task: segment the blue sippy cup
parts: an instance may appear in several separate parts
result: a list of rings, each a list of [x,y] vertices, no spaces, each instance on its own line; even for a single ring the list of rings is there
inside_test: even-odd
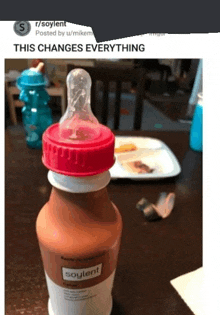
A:
[[[40,63],[36,68],[31,68],[23,71],[17,80],[17,86],[21,91],[19,97],[19,99],[25,103],[24,107],[22,109],[22,117],[23,125],[25,130],[27,147],[34,148],[40,149],[42,146],[42,135],[45,130],[52,124],[52,117],[51,110],[48,105],[48,102],[50,98],[45,88],[47,82],[43,75],[40,71],[44,64]]]
[[[190,132],[190,146],[193,150],[201,152],[203,148],[203,95],[204,94],[200,93],[198,95],[198,101],[195,110],[192,122],[192,124]]]

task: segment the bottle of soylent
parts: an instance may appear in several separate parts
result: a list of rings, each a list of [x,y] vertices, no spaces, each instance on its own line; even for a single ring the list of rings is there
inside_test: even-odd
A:
[[[91,79],[88,73],[82,69],[75,69],[70,72],[67,78],[68,96],[68,108],[60,122],[49,127],[43,135],[43,163],[49,169],[48,178],[53,187],[49,200],[39,213],[36,224],[36,229],[44,267],[49,296],[48,309],[50,315],[110,315],[112,307],[112,297],[111,293],[116,267],[122,228],[122,222],[120,214],[117,208],[109,199],[106,187],[110,180],[109,170],[114,163],[114,136],[110,129],[100,124],[93,115],[90,108],[90,97]]]

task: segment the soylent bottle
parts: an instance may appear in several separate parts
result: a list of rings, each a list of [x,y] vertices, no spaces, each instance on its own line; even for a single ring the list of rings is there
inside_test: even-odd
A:
[[[93,115],[90,108],[90,97],[91,79],[87,72],[81,69],[75,69],[69,73],[67,78],[68,96],[68,107],[65,115],[61,118],[60,123],[50,126],[43,135],[43,163],[49,169],[48,178],[53,187],[49,201],[41,210],[37,218],[36,229],[43,261],[49,295],[48,309],[50,315],[110,315],[112,307],[112,297],[111,293],[116,267],[121,235],[122,223],[120,213],[116,207],[110,200],[107,193],[106,187],[110,180],[109,170],[114,163],[114,136],[108,128],[100,124]]]

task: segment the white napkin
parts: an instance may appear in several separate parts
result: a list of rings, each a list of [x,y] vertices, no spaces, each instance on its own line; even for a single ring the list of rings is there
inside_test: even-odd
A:
[[[178,277],[172,280],[171,281],[172,286],[174,287],[185,302],[195,315],[208,315],[205,313],[204,300],[204,276],[203,267],[201,267],[201,268]]]

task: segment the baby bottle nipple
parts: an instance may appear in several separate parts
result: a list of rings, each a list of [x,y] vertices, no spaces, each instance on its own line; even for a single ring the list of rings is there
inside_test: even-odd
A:
[[[90,102],[91,79],[89,74],[85,70],[81,69],[74,69],[68,74],[66,82],[67,84],[67,92],[68,104],[66,112],[60,120],[59,125],[60,132],[60,136],[66,140],[72,141],[77,140],[92,140],[96,138],[100,135],[100,125],[98,121],[91,111]]]

